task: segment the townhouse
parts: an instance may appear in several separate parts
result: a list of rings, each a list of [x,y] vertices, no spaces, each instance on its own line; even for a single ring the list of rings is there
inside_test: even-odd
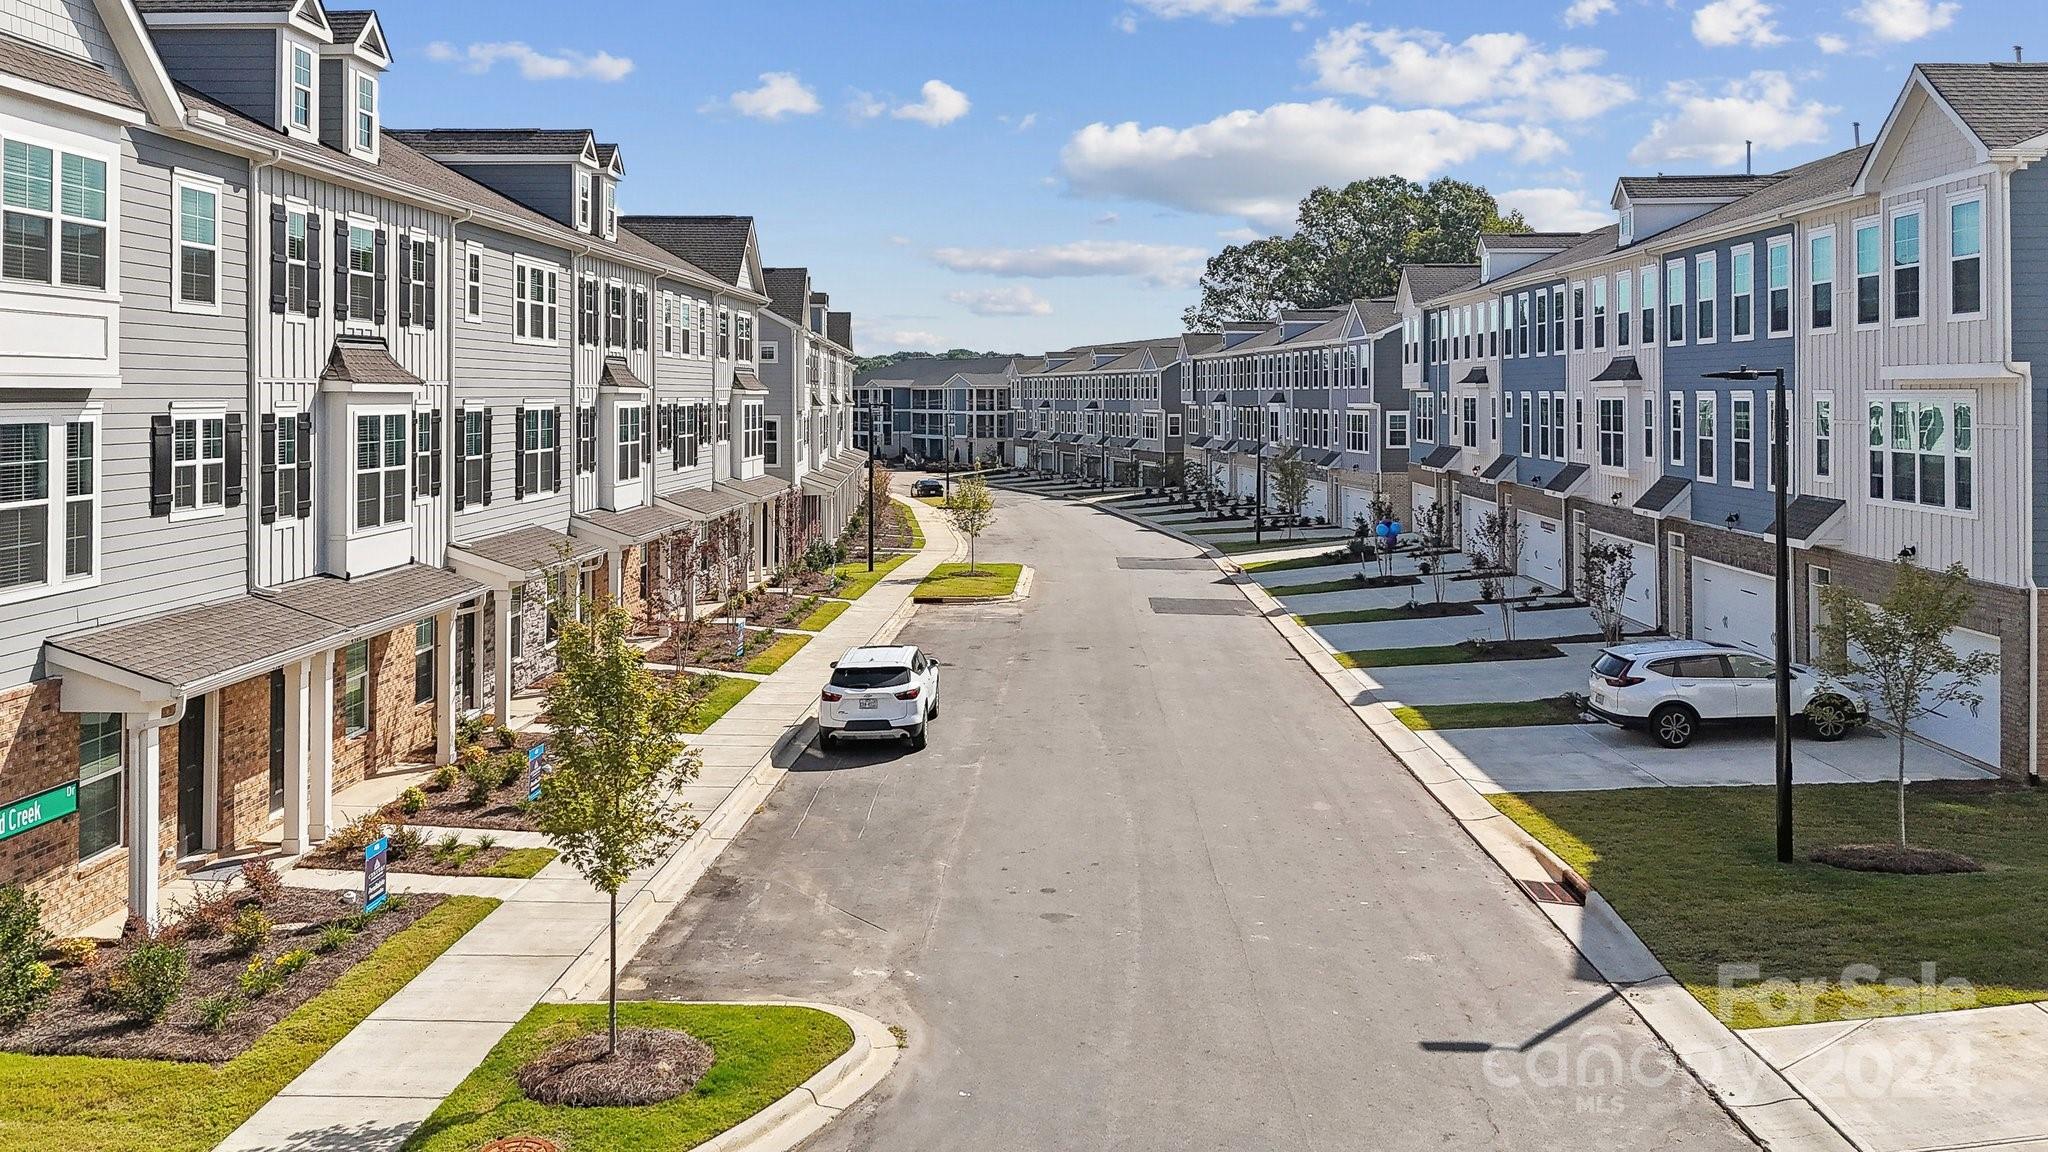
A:
[[[1216,339],[1209,334],[1189,334],[1177,338],[1088,346],[1047,354],[1039,371],[1018,378],[1015,396],[1021,411],[1016,460],[1045,460],[1047,469],[1117,486],[1157,486],[1178,478],[1184,438],[1184,393],[1190,355]]]
[[[797,475],[765,470],[767,388],[754,373],[757,312],[766,303],[751,220],[712,220],[705,262],[623,226],[623,152],[587,130],[388,130],[380,119],[390,48],[375,12],[330,10],[315,0],[12,0],[0,8],[0,145],[8,173],[0,289],[0,644],[0,882],[32,885],[62,931],[120,912],[153,921],[162,883],[269,839],[300,852],[329,833],[335,793],[396,765],[449,762],[458,715],[512,710],[514,696],[551,672],[553,620],[591,600],[622,602],[650,626],[764,576],[791,557],[803,531]],[[850,320],[833,350],[850,356]]]
[[[769,304],[758,314],[763,331],[758,354],[761,376],[768,389],[763,432],[764,465],[768,473],[801,487],[801,502],[789,505],[799,516],[792,529],[800,538],[837,536],[855,510],[858,492],[855,476],[864,465],[851,451],[853,392],[851,315],[830,310],[828,294],[813,290],[808,268],[764,268]]]
[[[918,357],[856,375],[852,416],[853,444],[863,452],[872,446],[881,458],[909,458],[965,464],[1012,459],[1017,436],[1016,385],[1021,376],[1042,367],[1042,360],[1013,356],[990,356],[956,359]]]

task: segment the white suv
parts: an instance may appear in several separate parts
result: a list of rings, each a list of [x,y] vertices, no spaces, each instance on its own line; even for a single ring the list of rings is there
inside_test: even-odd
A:
[[[939,714],[938,662],[913,645],[880,645],[851,648],[834,666],[828,685],[821,692],[818,720],[821,744],[828,747],[839,738],[873,738],[905,736],[914,751],[925,747],[927,723]]]
[[[1644,727],[1665,748],[1682,748],[1691,742],[1703,722],[1763,720],[1775,717],[1775,663],[1745,649],[1694,640],[1665,640],[1619,645],[1602,650],[1589,674],[1589,710],[1608,722],[1625,727]],[[1815,670],[1794,664],[1791,668],[1791,709],[1817,740],[1836,741],[1867,717],[1867,703],[1841,686],[1825,682]]]

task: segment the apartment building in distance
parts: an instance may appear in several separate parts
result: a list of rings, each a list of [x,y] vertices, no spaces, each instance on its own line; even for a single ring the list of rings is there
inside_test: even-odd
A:
[[[1037,368],[1041,362],[1020,356],[998,356],[955,359],[916,357],[856,375],[852,428],[854,446],[865,452],[871,443],[880,457],[966,464],[1011,459],[1017,428],[1014,409],[1015,386],[1020,376]]]

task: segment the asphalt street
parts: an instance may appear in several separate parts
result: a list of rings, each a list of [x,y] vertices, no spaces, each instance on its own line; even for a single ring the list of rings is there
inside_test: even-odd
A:
[[[922,754],[882,745],[827,755],[813,748],[627,972],[629,995],[686,999],[795,998],[849,1005],[907,1030],[908,1052],[891,1077],[806,1149],[944,1152],[1029,1150],[1738,1149],[1753,1147],[1627,1007],[1220,576],[1185,545],[1081,505],[999,492],[1000,524],[979,544],[982,557],[1023,560],[1038,570],[1031,600],[1021,606],[921,608],[902,636],[942,659],[941,715]]]

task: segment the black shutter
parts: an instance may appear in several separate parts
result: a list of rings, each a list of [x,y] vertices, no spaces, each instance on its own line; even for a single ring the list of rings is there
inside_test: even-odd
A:
[[[283,203],[272,203],[270,211],[270,310],[274,313],[284,313],[287,305],[287,213]]]
[[[338,216],[335,222],[334,313],[336,319],[346,320],[349,312],[349,242],[350,230],[346,218]]]
[[[672,470],[680,470],[684,465],[684,459],[687,425],[690,418],[688,409],[682,405],[673,405],[671,453]]]
[[[422,465],[419,459],[418,445],[420,432],[431,431],[430,414],[416,411],[412,414],[409,430],[408,456],[411,463],[414,498],[427,496],[430,492],[431,482],[430,468]]]
[[[444,436],[443,415],[438,409],[431,414],[430,438],[431,442],[431,476],[430,495],[439,496],[443,490],[443,476]]]
[[[398,282],[399,326],[408,327],[416,322],[411,309],[411,262],[410,257],[412,243],[408,234],[401,232],[398,236]],[[379,251],[379,271],[383,269],[383,248],[380,242]],[[382,296],[382,278],[380,274],[380,304]]]
[[[385,253],[385,230],[378,229],[377,234],[377,291],[371,312],[371,318],[381,325],[385,319],[385,286],[389,280],[389,259]]]
[[[669,410],[666,404],[657,406],[656,411],[656,448],[664,448],[668,445],[669,431]]]
[[[307,256],[308,264],[305,315],[309,317],[317,317],[321,310],[321,277],[324,266],[322,257],[323,247],[321,240],[321,218],[319,214],[308,212],[307,217]]]
[[[269,524],[275,522],[277,510],[277,477],[276,472],[277,420],[275,414],[265,413],[260,416],[259,477],[260,523]]]
[[[455,411],[456,435],[464,441],[457,455],[457,466],[455,470],[455,483],[453,487],[453,504],[455,509],[460,510],[464,508],[466,503],[466,452],[467,448],[466,435],[466,408],[458,407]]]
[[[522,498],[526,495],[526,479],[524,461],[526,447],[524,441],[525,418],[527,410],[523,405],[515,408],[515,426],[513,432],[515,444],[514,468],[515,476],[515,499]]]
[[[172,501],[172,486],[171,479],[173,454],[172,435],[172,417],[166,413],[151,417],[150,451],[151,487],[150,507],[152,516],[164,516],[170,514]]]
[[[645,413],[643,409],[642,420],[641,447],[641,457],[644,467],[651,467],[653,456],[653,424],[645,419]]]
[[[313,467],[312,444],[312,417],[310,413],[302,413],[296,416],[294,433],[296,441],[297,476],[295,516],[300,520],[310,519],[312,505],[312,485]]]
[[[487,407],[482,411],[483,469],[483,486],[482,503],[487,506],[492,502],[493,490],[493,471],[494,451],[493,428],[493,410]]]
[[[225,474],[225,505],[230,508],[242,506],[245,487],[244,415],[240,413],[228,413],[225,418],[224,470]]]
[[[438,256],[437,241],[426,241],[424,306],[426,314],[424,318],[425,327],[433,331],[437,326],[438,296],[437,292],[438,280]]]
[[[553,474],[555,491],[560,491],[564,484],[562,467],[563,461],[563,435],[565,424],[565,409],[558,405],[554,410]]]

